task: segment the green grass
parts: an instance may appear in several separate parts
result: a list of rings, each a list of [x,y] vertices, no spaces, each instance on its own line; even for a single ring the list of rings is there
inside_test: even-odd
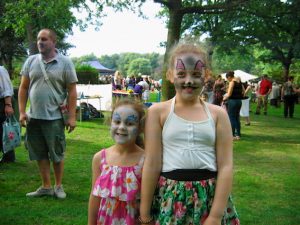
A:
[[[251,126],[246,127],[242,119],[242,139],[234,144],[234,158],[235,172],[233,190],[233,197],[242,225],[300,225],[300,184],[299,180],[300,174],[300,105],[297,106],[294,119],[284,119],[282,115],[283,108],[277,109],[269,107],[268,116],[251,114]],[[113,144],[109,134],[109,130],[103,119],[94,119],[79,123],[75,131],[67,136],[67,148],[65,166],[64,186],[68,196],[64,201],[51,198],[40,198],[32,199],[26,198],[25,194],[36,189],[40,184],[40,180],[35,162],[30,162],[26,151],[23,146],[16,149],[17,163],[0,165],[0,224],[31,225],[50,225],[87,224],[87,209],[91,179],[91,163],[94,152]],[[255,104],[252,108],[253,112]]]

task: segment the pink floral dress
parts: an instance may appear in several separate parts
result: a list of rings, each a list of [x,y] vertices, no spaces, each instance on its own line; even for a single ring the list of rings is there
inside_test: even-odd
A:
[[[93,190],[93,195],[101,198],[98,212],[97,225],[135,225],[137,217],[139,204],[138,203],[140,198],[141,178],[142,167],[144,159],[144,155],[140,160],[139,163],[133,166],[111,166],[107,164],[106,159],[106,150],[104,149],[101,153],[101,166],[100,164],[101,173],[95,182]]]

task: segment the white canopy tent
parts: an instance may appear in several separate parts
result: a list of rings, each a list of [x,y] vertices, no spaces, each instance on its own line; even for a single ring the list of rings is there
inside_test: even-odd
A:
[[[253,79],[258,78],[258,76],[247,73],[241,70],[235,70],[234,72],[234,76],[236,77],[240,77],[242,82],[245,82]],[[224,73],[220,75],[223,77],[221,78],[226,79],[226,73]]]

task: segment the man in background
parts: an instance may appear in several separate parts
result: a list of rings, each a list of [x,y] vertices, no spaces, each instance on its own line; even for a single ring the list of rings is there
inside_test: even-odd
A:
[[[76,123],[76,105],[77,97],[76,86],[77,78],[74,66],[71,60],[65,56],[61,55],[55,47],[57,40],[55,32],[49,29],[43,29],[38,33],[37,40],[38,49],[40,54],[30,56],[25,62],[21,71],[22,78],[19,90],[19,100],[20,122],[22,126],[26,126],[27,137],[27,144],[30,160],[36,160],[42,181],[42,186],[35,191],[25,194],[29,197],[52,196],[62,199],[67,197],[62,185],[63,172],[64,170],[64,154],[66,146],[64,128],[71,132],[75,129]],[[49,85],[46,80],[41,68],[41,64],[44,68],[53,87],[62,100],[68,95],[69,117],[68,122],[64,124],[58,103]],[[55,185],[52,189],[50,175],[50,160],[53,166],[55,179]],[[30,107],[27,113],[25,111],[28,98],[30,102]]]
[[[258,95],[257,97],[258,101],[256,110],[256,114],[259,115],[260,113],[261,108],[263,107],[264,115],[267,115],[267,108],[268,100],[268,96],[270,93],[272,89],[272,82],[269,80],[267,75],[265,73],[262,77],[262,79],[258,85]]]
[[[293,76],[289,76],[287,82],[284,83],[281,91],[282,91],[281,97],[282,95],[282,100],[284,103],[284,116],[286,119],[289,115],[290,119],[294,117],[294,109],[295,103],[298,97],[298,95],[300,91],[299,89],[296,89],[296,87],[294,83],[294,78]]]

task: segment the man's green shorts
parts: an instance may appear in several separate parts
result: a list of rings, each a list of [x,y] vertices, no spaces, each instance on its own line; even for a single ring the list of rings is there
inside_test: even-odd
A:
[[[59,162],[64,159],[64,154],[66,147],[65,135],[64,130],[64,124],[62,119],[54,120],[48,120],[32,119],[27,123],[26,134],[26,144],[29,152],[29,156],[30,160],[42,160],[46,159],[50,160],[54,162]]]

